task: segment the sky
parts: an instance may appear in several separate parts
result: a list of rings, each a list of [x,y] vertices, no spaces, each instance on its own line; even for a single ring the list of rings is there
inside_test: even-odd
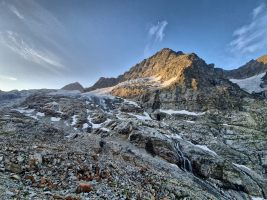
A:
[[[169,48],[187,53],[195,52],[208,63],[214,63],[216,67],[227,69],[237,68],[249,61],[267,53],[267,0],[167,0],[37,0],[0,0],[0,90],[50,88],[60,88],[69,83],[77,81],[87,88],[101,77],[115,77],[124,72],[137,63],[152,55],[163,48]]]

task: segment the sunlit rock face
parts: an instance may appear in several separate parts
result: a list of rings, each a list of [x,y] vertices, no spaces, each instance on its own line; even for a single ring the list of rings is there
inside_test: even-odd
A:
[[[112,84],[108,85],[110,79],[100,79],[93,87],[100,82],[104,81],[106,84],[101,84],[108,88],[109,88],[108,93],[124,98],[129,98],[138,100],[143,106],[153,109],[161,107],[166,108],[171,108],[195,110],[204,110],[213,108],[220,109],[240,109],[243,99],[247,94],[236,85],[226,79],[222,69],[214,68],[213,64],[208,65],[194,53],[188,54],[181,52],[176,52],[170,49],[164,48],[153,56],[140,62],[125,73],[112,81]],[[100,84],[98,89],[101,88]]]

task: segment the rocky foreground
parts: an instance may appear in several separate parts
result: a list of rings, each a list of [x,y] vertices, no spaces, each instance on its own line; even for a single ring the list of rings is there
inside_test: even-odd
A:
[[[0,199],[64,199],[68,200],[83,199],[145,199],[149,200],[158,199],[162,200],[181,199],[267,199],[267,148],[267,107],[266,101],[249,98],[243,98],[242,110],[225,110],[209,109],[199,112],[166,108],[162,107],[154,110],[146,109],[134,102],[111,96],[99,95],[92,93],[85,93],[57,91],[33,91],[29,93],[10,97],[8,103],[4,102],[0,107]]]

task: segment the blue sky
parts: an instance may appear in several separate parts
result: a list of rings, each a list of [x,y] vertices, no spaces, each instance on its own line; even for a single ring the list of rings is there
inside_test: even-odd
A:
[[[267,53],[267,0],[261,0],[167,0],[37,0],[0,0],[0,90],[39,88],[59,88],[70,82],[78,81],[85,86],[90,86],[101,76],[109,77],[121,74],[137,63],[165,47],[171,48],[176,51],[195,52],[208,63],[214,63],[218,67],[229,69],[235,68],[252,59]]]

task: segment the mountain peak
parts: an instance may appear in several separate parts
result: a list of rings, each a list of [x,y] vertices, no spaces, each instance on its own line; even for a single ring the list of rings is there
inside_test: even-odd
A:
[[[267,54],[262,56],[257,59],[255,60],[264,64],[267,64]]]
[[[189,108],[192,109],[205,109],[207,104],[211,107],[226,109],[232,106],[233,107],[238,108],[239,104],[239,98],[246,94],[239,88],[228,80],[223,77],[223,73],[219,70],[215,69],[213,65],[209,65],[195,53],[190,53],[186,54],[180,51],[176,52],[168,48],[164,48],[149,58],[142,61],[134,66],[128,71],[116,78],[101,78],[90,90],[113,86],[109,91],[112,95],[127,98],[140,98],[140,101],[144,101],[144,105],[152,103],[154,109],[160,108],[155,99],[156,98],[160,99],[162,107],[167,107],[171,105],[181,109]],[[162,94],[158,97],[153,95],[158,94]],[[178,104],[172,102],[180,102]]]
[[[181,51],[175,51],[169,48],[163,48],[155,54],[132,67],[130,70],[121,75],[116,78],[106,78],[102,77],[91,87],[85,90],[89,91],[106,87],[110,87],[126,81],[133,80],[148,78],[155,78],[161,83],[167,83],[163,86],[169,86],[174,84],[187,85],[191,85],[191,79],[193,79],[197,77],[202,80],[201,76],[204,76],[208,70],[211,74],[214,68],[210,65],[207,65],[204,60],[199,57],[194,53],[190,53],[186,54]],[[205,79],[199,82],[207,82]],[[190,83],[186,83],[189,81]]]
[[[175,54],[175,51],[169,48],[164,48],[159,51],[160,52],[174,52]]]

